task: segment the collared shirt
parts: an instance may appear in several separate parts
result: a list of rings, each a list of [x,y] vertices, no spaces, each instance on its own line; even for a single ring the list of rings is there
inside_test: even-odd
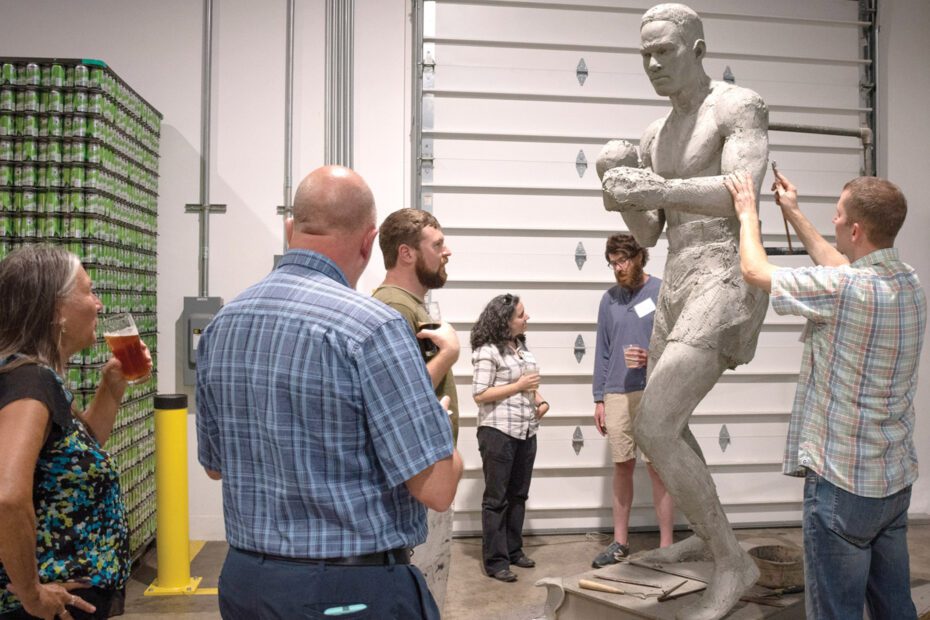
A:
[[[524,372],[534,372],[539,370],[535,358],[529,350],[523,347],[516,352],[509,345],[505,346],[505,351],[502,355],[496,345],[484,344],[472,354],[473,374],[473,395],[479,395],[489,388],[507,385],[516,382]],[[495,428],[510,436],[520,439],[526,439],[535,435],[539,426],[534,401],[535,393],[531,391],[522,391],[498,401],[487,402],[478,405],[478,426],[487,426]]]
[[[349,288],[339,268],[324,255],[304,250],[290,250],[272,273],[224,307],[205,331],[198,346],[197,379],[197,421],[200,464],[222,473],[225,526],[229,544],[240,549],[298,558],[343,557],[417,545],[426,538],[426,508],[408,492],[405,481],[453,452],[450,424],[436,397],[406,323],[394,310]]]
[[[804,351],[785,452],[784,473],[797,476],[803,468],[809,468],[835,485],[858,496],[884,498],[911,484],[917,478],[917,459],[912,437],[915,417],[913,402],[917,386],[917,369],[925,331],[927,304],[925,294],[913,269],[899,260],[897,250],[892,248],[875,251],[848,266],[775,270],[772,279],[772,302],[776,313],[798,315],[809,319],[803,336]]]
[[[604,393],[626,393],[644,390],[646,383],[646,368],[627,368],[622,347],[627,344],[634,344],[645,349],[649,348],[661,280],[655,276],[651,276],[640,288],[632,290],[616,285],[605,292],[601,300],[598,313],[594,370],[592,380],[592,391],[595,402],[604,401]]]

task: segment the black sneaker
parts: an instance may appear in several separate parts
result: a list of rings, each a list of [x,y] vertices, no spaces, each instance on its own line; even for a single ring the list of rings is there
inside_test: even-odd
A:
[[[629,555],[629,547],[614,540],[606,549],[596,556],[592,563],[592,568],[598,568],[617,563],[621,559]]]

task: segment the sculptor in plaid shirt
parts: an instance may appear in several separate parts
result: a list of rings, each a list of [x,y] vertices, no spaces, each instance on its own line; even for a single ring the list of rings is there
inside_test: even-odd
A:
[[[426,539],[426,507],[442,512],[451,504],[463,466],[453,446],[449,418],[437,399],[406,321],[395,311],[353,289],[369,260],[377,232],[374,200],[363,178],[347,168],[326,165],[304,178],[294,197],[294,216],[287,221],[288,251],[270,274],[225,306],[205,330],[197,350],[197,420],[199,460],[211,478],[222,479],[224,516],[229,550],[219,580],[219,608],[224,620],[323,617],[348,609],[365,611],[366,617],[439,619],[439,612],[420,571],[409,563],[409,549]]]
[[[909,561],[906,537],[911,485],[917,477],[917,462],[913,439],[918,365],[926,327],[927,300],[914,270],[900,260],[893,242],[906,217],[907,207],[903,194],[893,183],[873,177],[860,177],[846,184],[837,204],[834,220],[837,247],[830,246],[798,209],[796,188],[776,171],[775,198],[818,267],[782,270],[770,264],[762,247],[754,188],[748,176],[732,175],[726,179],[741,226],[741,268],[747,282],[771,292],[773,306],[777,313],[806,317],[803,360],[789,428],[784,467],[785,474],[805,476],[803,515],[806,601],[808,619],[861,617],[864,604],[872,618],[916,619],[910,592]]]

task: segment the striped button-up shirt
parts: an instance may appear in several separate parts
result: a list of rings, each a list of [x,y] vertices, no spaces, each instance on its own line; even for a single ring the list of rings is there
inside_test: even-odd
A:
[[[473,352],[472,361],[474,366],[473,377],[473,395],[479,395],[489,388],[507,385],[516,382],[524,372],[537,372],[538,368],[535,358],[528,349],[522,348],[516,353],[509,346],[505,346],[505,353],[501,354],[496,345],[485,344]],[[483,403],[478,406],[478,426],[487,426],[495,428],[508,435],[520,439],[526,439],[535,435],[539,426],[534,402],[535,392],[523,391],[501,400]]]
[[[435,395],[407,323],[394,310],[349,288],[339,268],[325,256],[305,250],[290,250],[272,273],[224,307],[205,331],[198,346],[197,379],[197,420],[199,461],[206,468],[222,472],[224,515],[228,543],[240,549],[298,558],[333,558],[414,546],[426,539],[426,508],[408,492],[405,481],[453,452],[450,424]]]
[[[775,270],[772,279],[772,303],[776,313],[798,315],[809,319],[803,337],[804,351],[785,452],[784,473],[797,476],[807,467],[840,488],[863,497],[884,498],[911,484],[917,478],[917,459],[912,437],[915,418],[913,403],[917,385],[917,370],[926,324],[927,299],[913,269],[900,261],[895,248],[878,250],[847,266]]]

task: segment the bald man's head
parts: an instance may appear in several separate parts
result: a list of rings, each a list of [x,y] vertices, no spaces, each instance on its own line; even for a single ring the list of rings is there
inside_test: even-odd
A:
[[[373,195],[366,182],[354,171],[345,167],[332,165],[318,168],[302,180],[295,194],[293,209],[294,228],[298,232],[305,234],[327,236],[352,234],[367,231],[376,224],[376,214]]]

